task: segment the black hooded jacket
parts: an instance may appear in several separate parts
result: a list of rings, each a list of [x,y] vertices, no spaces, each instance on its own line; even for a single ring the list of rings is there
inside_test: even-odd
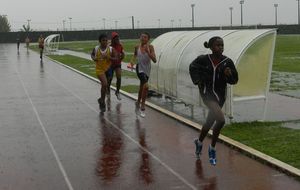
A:
[[[217,65],[215,67],[210,56],[211,55],[201,55],[196,58],[190,65],[190,73],[193,83],[199,86],[200,93],[202,98],[204,102],[210,100],[218,102],[220,106],[224,106],[223,105],[226,99],[226,91],[227,83],[232,84],[236,84],[238,81],[238,74],[234,64],[232,60],[227,57],[222,55],[221,59],[222,61]],[[227,66],[231,69],[231,75],[228,77],[225,76],[224,71]]]

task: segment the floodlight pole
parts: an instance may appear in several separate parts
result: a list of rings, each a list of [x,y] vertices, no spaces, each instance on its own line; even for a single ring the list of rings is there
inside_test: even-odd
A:
[[[63,31],[65,31],[65,24],[66,20],[63,20]]]
[[[229,7],[230,11],[230,22],[231,28],[233,24],[232,19],[232,15],[233,7]]]
[[[134,31],[134,16],[130,17],[132,18],[132,28]]]
[[[277,12],[278,4],[276,4],[278,3],[274,4],[275,12],[275,25],[277,25]]]
[[[171,21],[171,28],[173,28],[174,19],[173,21],[173,19],[169,20]]]
[[[295,0],[298,1],[298,25],[300,25],[300,13],[299,15],[300,9],[300,0]]]
[[[103,24],[103,28],[105,31],[105,23],[106,19],[104,18],[102,18]]]
[[[115,29],[117,29],[117,27],[118,21],[116,19],[115,24]]]
[[[71,23],[72,19],[73,18],[69,17],[70,25],[70,31],[72,31],[72,21]]]
[[[157,19],[158,23],[158,28],[160,28],[160,19]]]
[[[29,25],[27,25],[29,29],[30,27],[30,23],[31,19],[29,19],[27,20],[28,24]]]
[[[242,0],[240,1],[241,9],[241,26],[243,26],[243,8],[244,0]]]
[[[192,28],[194,28],[194,10],[195,4],[191,4],[192,12]]]

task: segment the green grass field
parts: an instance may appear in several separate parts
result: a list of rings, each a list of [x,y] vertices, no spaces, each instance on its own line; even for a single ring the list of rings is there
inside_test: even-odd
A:
[[[60,49],[69,50],[87,53],[91,53],[93,49],[98,43],[98,41],[80,41],[76,42],[64,42],[60,43]],[[130,62],[130,61],[132,57],[135,45],[137,45],[139,42],[138,38],[137,40],[123,40],[122,42],[124,50],[126,53],[126,55],[124,59],[125,62]]]
[[[276,39],[276,43],[273,68],[274,71],[287,72],[293,72],[300,73],[300,35],[278,35]]]
[[[300,169],[300,150],[299,146],[300,142],[300,130],[286,128],[281,126],[284,124],[281,122],[253,122],[249,123],[236,123],[228,125],[221,131],[222,134],[237,141],[249,146],[255,149],[273,157]],[[297,124],[300,124],[299,120]]]

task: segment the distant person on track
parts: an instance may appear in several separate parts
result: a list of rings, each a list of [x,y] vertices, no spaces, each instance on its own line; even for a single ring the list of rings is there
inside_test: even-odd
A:
[[[19,54],[20,41],[21,42],[20,38],[17,38],[17,50]]]
[[[138,95],[138,99],[136,103],[136,112],[140,111],[139,112],[139,113],[141,117],[145,117],[145,102],[147,97],[148,91],[148,80],[150,75],[151,67],[151,62],[152,60],[155,64],[157,62],[155,53],[154,48],[153,46],[149,44],[150,36],[147,32],[145,32],[140,35],[140,44],[135,47],[134,52],[133,60],[130,62],[133,63],[136,59],[136,72],[138,77],[140,81],[140,83]]]
[[[110,68],[106,73],[106,74],[108,81],[108,91],[107,93],[110,97],[110,86],[113,78],[114,72],[115,70],[116,74],[117,81],[116,84],[116,89],[115,94],[118,100],[121,100],[121,96],[119,91],[121,86],[121,72],[122,74],[121,66],[122,60],[123,60],[125,55],[122,44],[120,43],[119,34],[116,32],[112,32],[111,37],[111,44],[110,46],[114,48],[116,53],[116,60],[113,60]]]
[[[28,36],[27,36],[25,40],[27,51],[28,53],[29,47],[30,40]]]
[[[93,50],[91,54],[91,57],[94,62],[95,60],[96,66],[96,74],[101,83],[101,97],[98,99],[99,107],[102,113],[106,111],[105,97],[108,85],[108,83],[105,72],[109,69],[111,65],[111,61],[113,61],[117,60],[115,57],[115,49],[110,46],[108,46],[108,39],[106,34],[101,34],[99,37],[99,45],[96,46]]]
[[[44,45],[44,39],[42,35],[41,34],[38,40],[38,42],[40,53],[40,58],[42,61],[43,57]]]
[[[221,37],[215,36],[217,37],[212,37],[209,41],[204,43],[204,47],[211,49],[212,54],[202,55],[198,56],[190,65],[190,72],[193,83],[198,85],[201,97],[204,103],[207,107],[209,111],[206,121],[203,125],[200,134],[198,138],[194,140],[196,147],[195,153],[198,159],[202,150],[202,143],[207,134],[209,130],[213,127],[213,131],[212,140],[210,145],[208,149],[209,160],[212,165],[216,165],[217,160],[216,157],[216,143],[221,130],[225,123],[225,118],[222,109],[226,99],[226,90],[227,84],[236,84],[238,81],[238,74],[233,61],[229,58],[223,55],[224,47],[224,43]]]

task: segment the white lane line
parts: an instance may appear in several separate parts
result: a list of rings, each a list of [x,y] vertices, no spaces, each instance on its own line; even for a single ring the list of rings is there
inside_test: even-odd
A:
[[[141,149],[146,152],[150,155],[157,161],[166,168],[170,172],[179,179],[186,185],[191,188],[191,189],[196,190],[197,188],[191,184],[178,173],[175,171],[169,166],[152,153],[143,147],[135,140],[129,135],[121,129],[108,119],[107,118],[103,116],[104,119],[109,123],[116,129],[129,139],[134,143]],[[60,81],[56,79],[53,75],[48,72],[44,72],[46,73],[52,78],[61,86],[79,100],[93,111],[97,113],[99,113],[99,111],[97,110],[84,100],[67,87]]]
[[[39,114],[33,102],[25,85],[17,68],[16,69],[17,74],[19,81],[20,81],[28,99],[36,116],[38,121],[45,136],[49,145],[56,160],[60,170],[69,189],[70,190],[74,190],[71,183],[63,166],[55,149],[51,141],[43,123],[40,118]]]

